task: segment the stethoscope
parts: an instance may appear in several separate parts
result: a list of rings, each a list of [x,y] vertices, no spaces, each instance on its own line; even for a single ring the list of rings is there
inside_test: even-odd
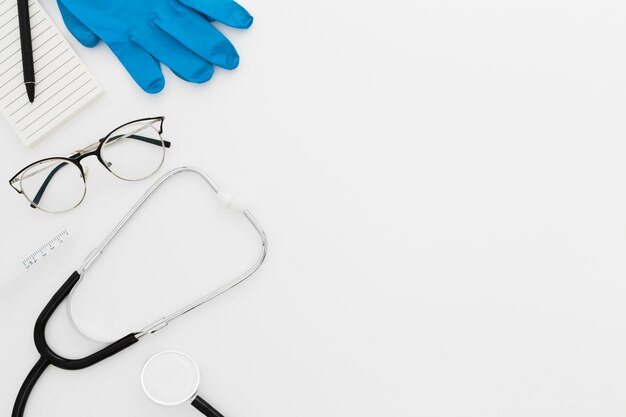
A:
[[[181,167],[168,172],[155,182],[128,212],[106,238],[102,242],[86,259],[80,268],[71,275],[53,296],[44,308],[35,323],[34,334],[35,345],[41,356],[25,379],[18,393],[12,412],[12,417],[23,417],[26,405],[33,388],[47,367],[51,365],[58,368],[68,370],[77,370],[86,368],[114,355],[134,344],[147,335],[152,334],[165,327],[172,321],[236,286],[252,275],[262,265],[267,253],[267,239],[264,231],[251,212],[235,202],[229,195],[220,190],[211,178],[201,170],[191,167]],[[46,340],[45,331],[48,321],[60,305],[71,293],[76,286],[81,280],[85,272],[103,252],[106,247],[151,195],[165,182],[180,172],[193,172],[202,177],[223,203],[241,212],[256,231],[261,239],[261,251],[259,257],[248,270],[226,284],[170,314],[148,325],[138,332],[131,333],[110,344],[93,354],[77,359],[69,359],[59,355],[51,349]]]

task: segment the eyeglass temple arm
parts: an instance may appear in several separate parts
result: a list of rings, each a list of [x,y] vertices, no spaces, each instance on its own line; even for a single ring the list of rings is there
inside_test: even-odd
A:
[[[54,168],[46,178],[42,184],[42,185],[35,196],[30,206],[33,208],[36,208],[42,197],[50,182],[56,173],[63,167],[69,163],[67,162],[63,162]]]
[[[52,170],[42,184],[36,195],[33,200],[30,206],[33,208],[36,208],[36,206],[40,201],[48,186],[54,176],[62,167],[69,163],[65,162],[60,164]],[[138,135],[131,135],[127,137],[158,146],[161,146],[162,141]],[[163,143],[166,148],[171,148],[171,142],[164,140]],[[112,139],[116,139],[122,136],[113,137]],[[99,141],[103,141],[106,139],[104,138]]]
[[[164,145],[167,149],[171,147],[171,142],[164,140],[163,141],[142,136],[133,134],[128,136],[122,135],[115,136],[108,138],[104,138],[99,141],[102,142],[106,140],[116,140],[122,137],[135,139],[144,142],[158,146]]]

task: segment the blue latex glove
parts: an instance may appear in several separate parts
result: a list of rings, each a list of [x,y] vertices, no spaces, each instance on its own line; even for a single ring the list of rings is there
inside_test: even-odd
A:
[[[239,57],[233,45],[210,22],[215,20],[236,28],[249,28],[254,18],[242,7],[231,0],[57,0],[65,24],[80,43],[88,47],[93,47],[101,40],[107,44],[141,88],[150,93],[156,93],[162,90],[165,83],[159,62],[163,63],[182,79],[192,82],[200,83],[208,81],[213,74],[213,64],[229,70],[238,66]]]

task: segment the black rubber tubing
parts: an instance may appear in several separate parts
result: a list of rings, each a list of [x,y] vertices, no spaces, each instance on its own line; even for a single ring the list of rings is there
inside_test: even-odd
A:
[[[49,363],[41,356],[27,376],[22,385],[16,398],[12,412],[12,417],[19,417],[23,416],[27,401],[33,388],[38,380],[49,364]]]
[[[41,356],[24,381],[18,393],[12,413],[12,417],[23,417],[26,405],[31,392],[36,383],[47,367],[51,365],[66,370],[75,370],[87,368],[115,354],[137,342],[136,333],[131,333],[97,352],[83,358],[75,359],[70,359],[60,356],[49,347],[45,337],[45,329],[50,318],[59,306],[69,294],[80,278],[79,272],[74,272],[54,295],[44,308],[36,321],[34,332],[34,338],[37,349]]]
[[[199,396],[195,396],[197,397],[192,401],[191,405],[194,407],[206,416],[213,417],[225,417],[221,413],[214,408],[205,400]]]

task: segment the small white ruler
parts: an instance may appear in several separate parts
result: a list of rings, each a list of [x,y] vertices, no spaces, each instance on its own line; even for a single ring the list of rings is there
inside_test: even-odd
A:
[[[39,262],[43,261],[47,256],[51,254],[65,242],[69,239],[69,234],[65,228],[63,231],[58,234],[48,241],[22,260],[21,265],[24,271],[28,271],[32,267]]]
[[[0,277],[0,287],[9,283],[23,275],[36,265],[42,263],[47,258],[60,249],[70,238],[70,233],[65,229],[64,229],[20,260],[17,266],[13,266],[7,276]]]

